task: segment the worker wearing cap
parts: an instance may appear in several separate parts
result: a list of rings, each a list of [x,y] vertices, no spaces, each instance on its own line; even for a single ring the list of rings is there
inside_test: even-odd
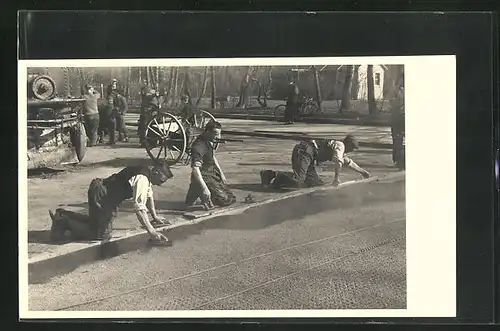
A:
[[[149,103],[151,98],[154,91],[150,87],[146,80],[143,81],[143,86],[140,93],[141,97],[141,109],[138,126],[138,134],[141,145],[144,145],[146,127],[148,122],[150,118],[149,113]]]
[[[101,240],[111,238],[113,220],[121,203],[132,197],[135,212],[139,221],[146,229],[150,235],[152,241],[168,243],[168,239],[163,235],[155,230],[154,225],[168,225],[167,221],[156,213],[154,201],[152,185],[161,185],[174,176],[166,162],[158,162],[151,166],[130,166],[104,179],[96,178],[91,181],[88,192],[89,215],[84,215],[69,211],[58,207],[55,212],[48,211],[52,220],[51,239],[56,242],[64,241],[65,232],[69,231],[73,240]],[[149,221],[148,211],[152,214],[153,222]]]
[[[292,152],[292,172],[288,172],[269,170],[264,170],[260,172],[261,182],[262,186],[275,188],[279,189],[284,188],[300,188],[324,185],[323,181],[319,176],[316,169],[316,165],[331,160],[334,164],[335,177],[334,175],[333,185],[338,186],[340,183],[340,173],[343,167],[346,166],[361,174],[365,179],[371,175],[366,170],[358,166],[358,165],[346,155],[360,147],[355,137],[348,135],[342,141],[321,139],[322,140],[302,140],[295,146]]]
[[[158,88],[149,90],[147,105],[144,111],[141,115],[140,120],[138,132],[139,134],[141,145],[144,146],[144,141],[146,137],[146,133],[147,125],[154,115],[155,112],[160,111],[163,106],[165,102],[165,98],[160,92]]]
[[[194,114],[193,107],[190,101],[190,99],[188,95],[182,95],[181,98],[181,102],[182,106],[180,110],[179,111],[179,115],[181,118],[182,122],[190,124],[194,124]]]
[[[118,141],[128,142],[128,134],[127,129],[125,123],[125,116],[128,110],[128,103],[126,97],[119,93],[117,93],[114,103],[115,107],[115,111],[114,115],[116,123],[116,129],[118,132]]]
[[[107,93],[106,97],[107,101],[107,106],[103,108],[100,114],[100,121],[101,123],[99,131],[99,141],[103,143],[104,137],[104,131],[107,130],[109,138],[108,144],[113,145],[116,143],[115,130],[116,132],[116,121],[115,116],[116,112],[115,103],[116,98],[119,93],[118,88],[118,83],[117,79],[112,79],[111,83],[108,86],[106,91]]]
[[[92,85],[86,84],[84,88],[84,93],[82,97],[85,100],[83,106],[84,120],[84,124],[87,136],[89,138],[88,145],[89,147],[97,145],[98,133],[99,122],[98,101],[100,94],[96,91],[95,91]]]

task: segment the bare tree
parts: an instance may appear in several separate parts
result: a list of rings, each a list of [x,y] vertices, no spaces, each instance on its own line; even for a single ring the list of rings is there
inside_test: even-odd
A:
[[[128,67],[127,71],[126,86],[125,95],[127,99],[127,101],[130,97],[130,88],[131,82],[132,68],[130,67]]]
[[[63,71],[65,86],[64,93],[66,98],[70,96],[71,87],[69,73],[69,69],[68,67],[64,67],[62,71]]]
[[[208,69],[207,65],[204,69],[203,80],[201,90],[199,94],[198,98],[196,102],[196,105],[199,105],[206,91],[207,83]]]
[[[353,65],[349,65],[347,66],[346,67],[346,73],[343,86],[342,93],[342,97],[341,104],[338,112],[342,114],[344,110],[348,110],[350,108],[351,94],[351,90],[352,82],[354,67]]]
[[[375,114],[377,111],[377,106],[375,101],[374,88],[374,78],[373,65],[368,65],[367,68],[367,97],[368,101],[369,113],[371,115]]]
[[[318,108],[321,114],[322,112],[323,114],[322,103],[322,96],[321,91],[319,78],[319,74],[315,66],[313,64],[312,68],[315,81],[315,87],[316,97]]]
[[[150,70],[150,67],[146,67],[146,74],[147,84],[150,86],[152,86],[152,82]]]
[[[139,67],[138,70],[138,75],[139,83],[141,84],[143,83],[142,74],[142,67]]]
[[[175,76],[175,72],[176,68],[175,67],[171,67],[170,70],[170,74],[169,83],[166,95],[165,97],[167,105],[171,105],[173,103],[171,99],[172,99],[171,97],[173,89]]]
[[[185,70],[185,76],[184,81],[183,92],[188,98],[189,105],[190,104],[192,104],[190,89],[190,82],[189,71],[189,67],[186,67]]]
[[[213,65],[211,68],[211,108],[214,109],[215,109],[216,103],[216,89],[215,72],[215,68]]]
[[[155,72],[156,76],[155,81],[156,79],[155,83],[158,90],[159,89],[160,81],[160,67],[155,67]]]
[[[174,107],[177,106],[178,100],[178,85],[179,71],[179,67],[175,67],[174,85],[173,87],[172,104]]]

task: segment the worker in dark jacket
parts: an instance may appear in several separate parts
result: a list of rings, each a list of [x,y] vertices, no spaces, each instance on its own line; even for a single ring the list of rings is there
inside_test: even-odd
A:
[[[399,170],[405,170],[405,148],[404,144],[405,136],[405,121],[404,98],[404,86],[399,86],[396,93],[396,97],[392,101],[391,108],[392,106],[391,123],[391,132],[393,144],[393,148],[392,157],[394,164]]]
[[[221,207],[228,206],[236,202],[236,198],[230,189],[227,184],[227,180],[215,155],[216,144],[216,140],[221,138],[221,123],[212,121],[205,126],[204,132],[193,142],[191,149],[191,164],[192,172],[190,185],[186,196],[185,203],[187,208],[192,207],[199,197],[207,209],[217,206]]]
[[[116,143],[116,138],[115,134],[116,128],[116,118],[115,101],[116,97],[119,93],[117,80],[114,78],[108,86],[106,91],[107,93],[106,97],[107,105],[103,106],[100,111],[100,119],[99,138],[99,142],[104,143],[104,133],[107,131],[109,138],[108,144],[113,145]]]
[[[165,219],[157,214],[153,196],[152,185],[161,185],[173,176],[169,167],[164,161],[151,166],[130,166],[104,179],[96,178],[91,181],[88,192],[89,215],[84,215],[58,208],[55,212],[48,211],[52,220],[51,237],[54,242],[59,242],[65,240],[65,232],[69,231],[71,240],[101,240],[111,238],[112,228],[112,222],[117,212],[119,205],[126,199],[133,198],[135,212],[139,221],[146,229],[155,243],[162,242],[168,244],[168,239],[163,235],[155,230],[154,226],[169,224]],[[153,222],[149,221],[148,210],[153,218]]]
[[[288,86],[288,90],[286,103],[285,116],[285,124],[293,124],[298,114],[300,103],[299,89],[296,83],[292,80]]]
[[[367,179],[370,175],[366,170],[360,167],[351,159],[346,154],[353,151],[359,147],[359,145],[355,137],[348,135],[342,141],[322,139],[318,141],[314,140],[305,140],[301,141],[293,148],[291,161],[292,163],[292,172],[288,172],[269,170],[262,170],[260,173],[262,187],[271,187],[276,189],[289,188],[301,188],[325,185],[323,181],[319,176],[316,169],[316,165],[328,161],[333,161],[335,176],[333,181],[333,185],[338,186],[340,183],[340,172],[343,166],[347,166],[360,174]]]
[[[116,96],[114,103],[115,109],[116,130],[118,131],[118,141],[122,141],[127,142],[128,140],[128,134],[125,123],[125,116],[128,110],[128,106],[127,99],[123,95],[118,93]]]

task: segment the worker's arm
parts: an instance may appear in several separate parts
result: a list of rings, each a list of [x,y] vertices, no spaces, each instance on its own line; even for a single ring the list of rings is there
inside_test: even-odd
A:
[[[214,162],[216,167],[220,174],[222,180],[225,184],[227,181],[227,180],[220,165],[220,164],[214,154]]]
[[[192,177],[197,181],[201,188],[204,196],[210,197],[210,192],[207,185],[204,180],[201,173],[201,168],[203,164],[203,158],[206,152],[207,152],[206,148],[203,144],[199,144],[195,142],[191,149],[191,159]]]
[[[150,196],[152,196],[152,192],[150,190],[150,185],[149,181],[146,176],[142,175],[137,175],[131,179],[132,183],[133,191],[134,209],[137,217],[139,221],[146,229],[151,236],[151,237],[159,239],[160,235],[154,228],[151,224],[147,213],[148,209],[147,204]]]
[[[367,171],[356,164],[353,160],[346,156],[344,158],[344,165],[345,165],[356,172],[362,175],[364,176],[362,177],[368,178],[369,176],[369,175],[368,171]]]

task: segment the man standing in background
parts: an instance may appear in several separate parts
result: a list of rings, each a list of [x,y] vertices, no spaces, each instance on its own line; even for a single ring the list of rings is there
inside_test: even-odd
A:
[[[118,141],[128,142],[128,135],[125,123],[125,116],[128,110],[128,105],[127,100],[122,94],[118,93],[114,101],[115,105],[115,110],[116,128],[118,132]]]
[[[391,132],[393,144],[393,148],[392,157],[394,164],[399,170],[405,170],[405,148],[404,144],[405,134],[405,120],[404,97],[404,84],[401,80],[396,89],[396,93],[395,97],[392,101],[391,108],[392,113],[391,116]]]
[[[85,84],[84,90],[83,99],[85,99],[83,107],[84,119],[84,124],[87,136],[89,138],[88,143],[89,147],[97,145],[98,130],[99,124],[98,99],[100,98],[100,94],[96,91],[94,89],[90,84]]]
[[[108,130],[109,140],[108,144],[112,145],[116,144],[115,135],[116,127],[115,112],[115,108],[114,104],[116,97],[118,94],[118,83],[116,79],[112,79],[111,83],[107,88],[107,95],[106,97],[107,101],[107,105],[101,109],[100,118],[99,141],[103,143],[104,137],[104,131]]]
[[[141,105],[139,121],[138,132],[140,143],[142,147],[144,144],[146,127],[149,120],[148,112],[149,112],[148,106],[152,95],[152,90],[144,79],[140,94],[141,96]]]
[[[284,121],[285,119],[285,124],[293,124],[297,115],[300,100],[299,99],[299,89],[297,85],[291,77],[291,79],[288,88]]]

